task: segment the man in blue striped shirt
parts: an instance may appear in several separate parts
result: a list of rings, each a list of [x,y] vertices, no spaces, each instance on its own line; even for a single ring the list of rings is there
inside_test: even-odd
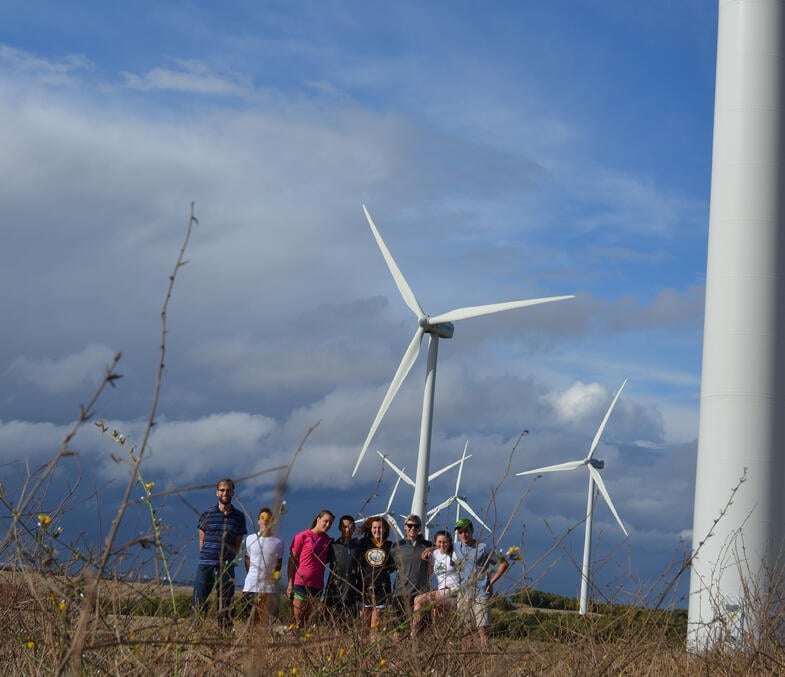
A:
[[[212,590],[217,587],[218,601],[218,623],[222,629],[232,629],[232,602],[235,588],[234,573],[238,553],[247,530],[245,517],[242,512],[234,507],[231,502],[234,494],[234,481],[228,478],[223,478],[217,483],[216,492],[218,503],[200,515],[198,525],[198,531],[200,552],[193,593],[193,605],[196,613],[202,610]]]

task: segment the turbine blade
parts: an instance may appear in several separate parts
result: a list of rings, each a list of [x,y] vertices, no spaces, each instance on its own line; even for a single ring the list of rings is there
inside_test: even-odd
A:
[[[561,471],[576,469],[586,464],[583,459],[578,461],[573,461],[522,472],[516,473],[519,476]]]
[[[448,507],[456,500],[456,497],[451,497],[444,501],[437,506],[427,512],[428,516],[432,516],[436,514],[442,510]]]
[[[618,399],[623,389],[627,382],[626,378],[615,395],[596,433],[588,454],[587,459],[591,459],[597,447],[602,434]]]
[[[456,498],[457,502],[476,520],[487,530],[490,532],[491,531],[489,528],[477,514],[469,505],[467,502],[460,498]]]
[[[385,516],[395,531],[401,539],[405,538],[405,537],[401,529],[396,520],[392,514],[386,514]]]
[[[406,304],[419,319],[426,316],[414,294],[397,265],[374,223],[365,205],[363,205],[363,210],[378,245],[402,297]]]
[[[385,455],[381,452],[377,450],[377,452],[382,458],[385,463],[407,484],[413,487],[416,486],[414,482],[409,476],[405,474],[404,469],[399,468]]]
[[[462,456],[460,460],[460,465],[457,476],[456,483],[455,496],[459,495],[460,491],[460,485],[464,464],[467,459],[472,456],[466,454],[468,447],[468,441],[467,439],[463,452]]]
[[[446,313],[429,318],[429,324],[436,324],[461,320],[513,309],[570,299],[575,297],[573,295],[561,296],[524,300],[461,308],[450,311]]]
[[[418,355],[421,341],[424,332],[422,328],[418,327],[411,342],[407,348],[389,387],[386,393],[362,448],[355,466],[352,472],[352,478],[356,475],[358,468],[379,425],[391,403],[412,367]]]
[[[620,518],[615,508],[599,472],[591,465],[587,465],[588,468],[591,475],[598,487],[611,511],[625,535],[625,537],[629,535]]]
[[[399,476],[397,481],[391,494],[386,509],[385,513],[390,514],[391,507],[393,502],[399,486],[403,476]]]
[[[453,462],[430,475],[429,474],[428,480],[429,482],[441,475],[448,470],[454,467],[462,462],[460,458],[459,460]]]

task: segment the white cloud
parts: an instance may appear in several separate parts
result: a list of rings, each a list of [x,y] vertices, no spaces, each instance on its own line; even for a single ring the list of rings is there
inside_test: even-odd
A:
[[[605,388],[597,383],[585,384],[579,381],[575,383],[567,390],[560,393],[556,392],[546,395],[546,400],[551,403],[559,419],[563,422],[581,421],[598,412],[603,405],[607,408],[608,394]]]
[[[101,344],[90,344],[81,351],[58,358],[50,358],[36,359],[24,357],[15,358],[8,369],[19,383],[31,384],[49,393],[59,394],[72,390],[87,383],[92,384],[98,383],[103,377],[106,369],[111,363],[115,353],[108,346]]]
[[[29,457],[35,464],[55,455],[61,447],[63,440],[70,430],[70,426],[56,424],[49,422],[34,422],[13,420],[13,421],[0,421],[0,458],[5,463],[19,461]]]

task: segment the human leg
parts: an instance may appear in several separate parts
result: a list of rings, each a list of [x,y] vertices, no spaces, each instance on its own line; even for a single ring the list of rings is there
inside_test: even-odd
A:
[[[225,567],[221,573],[221,583],[219,591],[218,610],[218,625],[224,629],[231,629],[233,622],[233,608],[232,608],[235,586],[234,567]]]
[[[442,591],[436,590],[424,593],[415,596],[413,604],[413,609],[411,631],[411,636],[415,637],[421,632],[425,613],[430,609],[436,609],[442,596]]]
[[[192,606],[194,613],[201,613],[204,609],[207,600],[215,584],[216,567],[211,565],[198,565],[195,577],[193,589]]]

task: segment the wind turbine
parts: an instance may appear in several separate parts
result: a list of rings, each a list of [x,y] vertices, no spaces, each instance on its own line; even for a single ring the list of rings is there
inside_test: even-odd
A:
[[[587,611],[589,578],[590,574],[592,521],[595,498],[595,483],[623,532],[629,536],[612,502],[599,472],[604,466],[604,461],[592,458],[614,407],[627,381],[625,380],[616,393],[595,435],[588,454],[584,459],[540,468],[516,474],[520,476],[550,472],[572,470],[585,466],[589,474],[588,496],[585,523],[584,551],[583,556],[579,614],[585,615]]]
[[[371,230],[403,299],[417,319],[417,328],[393,377],[361,450],[352,473],[353,478],[386,412],[416,360],[424,333],[429,335],[429,347],[423,401],[415,486],[411,510],[412,514],[425,515],[431,438],[434,392],[439,338],[451,339],[455,330],[452,322],[513,309],[572,298],[572,295],[509,302],[461,308],[431,317],[425,313],[396,263],[378,231],[365,205],[363,209]]]
[[[389,521],[395,532],[399,535],[400,539],[404,538],[403,532],[399,526],[395,517],[391,510],[393,502],[402,478],[399,475],[389,499],[384,513],[380,515]],[[355,521],[355,525],[360,526],[366,521],[367,517],[364,517]]]
[[[464,462],[472,456],[467,454],[468,442],[467,440],[461,459],[457,462],[460,463],[455,488],[455,493],[450,497],[437,506],[428,511],[427,516],[426,528],[429,527],[438,513],[452,504],[456,502],[456,523],[460,517],[461,506],[490,533],[490,529],[469,505],[464,496],[460,496],[460,484]]]

